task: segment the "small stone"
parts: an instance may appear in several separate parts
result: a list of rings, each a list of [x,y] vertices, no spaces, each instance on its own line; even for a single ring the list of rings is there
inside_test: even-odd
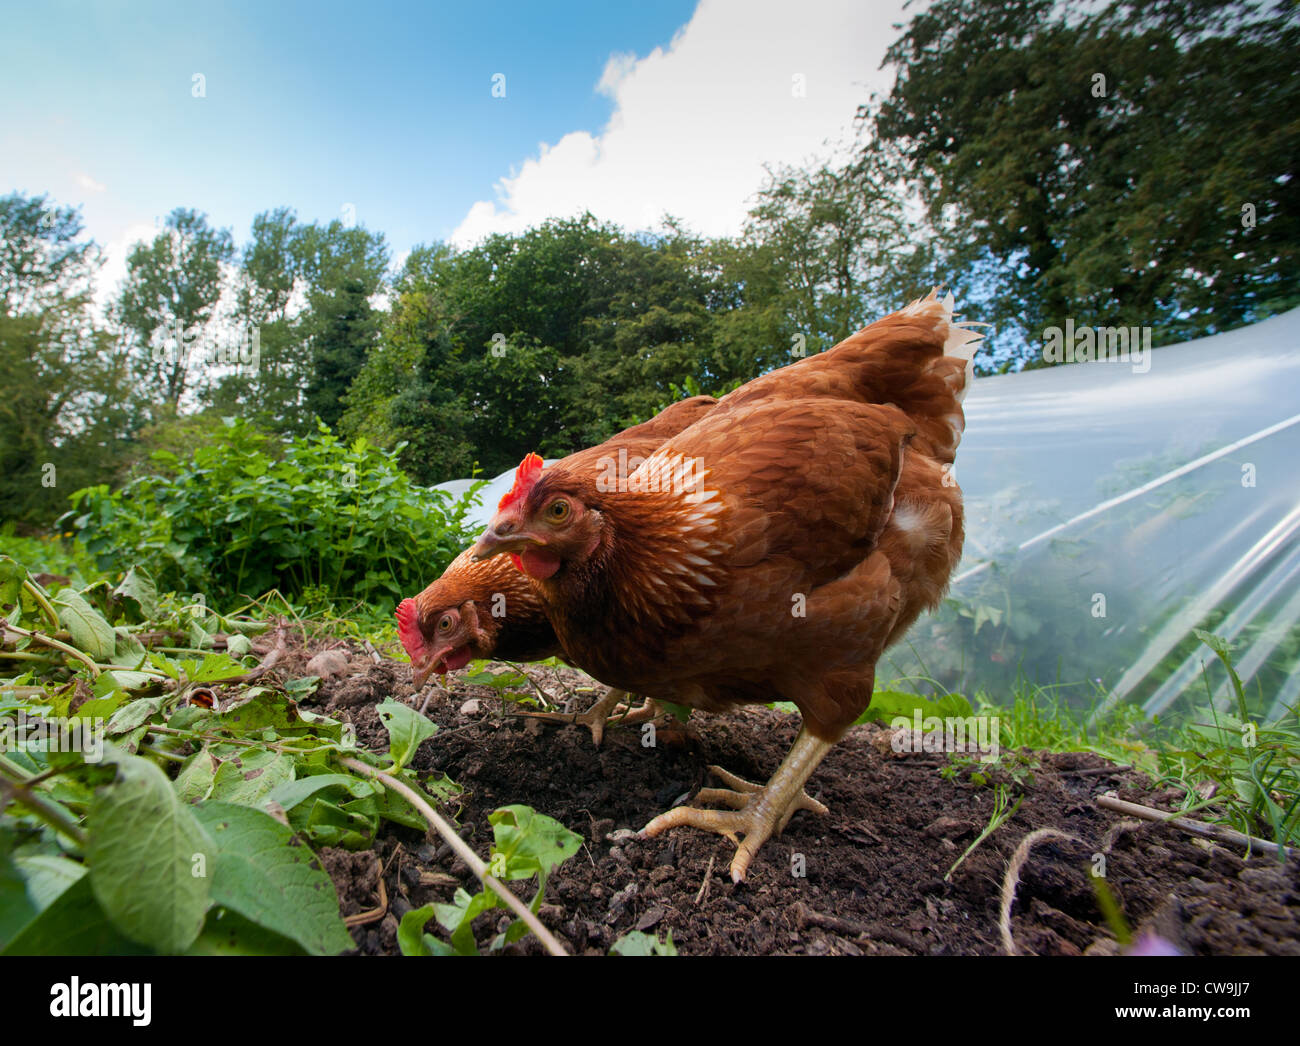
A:
[[[324,650],[312,657],[308,662],[306,668],[307,675],[314,676],[324,680],[345,676],[349,673],[349,664],[347,656],[341,650]]]
[[[463,703],[460,707],[459,711],[462,716],[476,716],[482,713],[482,704],[480,700],[476,698],[471,698]]]

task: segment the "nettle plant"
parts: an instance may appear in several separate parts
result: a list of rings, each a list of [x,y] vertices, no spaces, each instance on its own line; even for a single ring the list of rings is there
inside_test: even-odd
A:
[[[415,485],[396,464],[401,445],[388,452],[360,439],[349,445],[338,440],[322,423],[316,433],[282,442],[267,436],[241,419],[227,419],[219,437],[183,460],[165,450],[152,456],[161,473],[139,476],[115,492],[103,485],[82,489],[72,496],[74,508],[59,521],[62,529],[76,532],[104,571],[121,571],[134,562],[148,569],[162,589],[199,592],[219,601],[278,590],[290,599],[318,591],[391,610],[404,594],[426,585],[474,536],[461,524],[474,492],[455,500],[444,492]]]

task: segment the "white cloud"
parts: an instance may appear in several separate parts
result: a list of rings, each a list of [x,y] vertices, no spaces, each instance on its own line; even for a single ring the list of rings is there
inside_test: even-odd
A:
[[[88,191],[98,193],[105,192],[107,188],[104,184],[97,181],[84,172],[79,172],[75,177],[76,183],[82,188]]]
[[[153,222],[136,221],[127,225],[115,236],[108,239],[103,248],[103,264],[97,276],[94,303],[96,310],[101,317],[105,315],[107,308],[116,298],[119,292],[121,281],[125,279],[127,272],[127,259],[133,247],[140,242],[152,242],[160,231]]]
[[[714,236],[738,231],[754,192],[764,183],[764,164],[799,163],[827,154],[850,138],[857,107],[892,84],[892,72],[877,68],[904,15],[898,0],[873,3],[851,0],[704,0],[669,45],[639,59],[623,54],[611,55],[596,89],[614,99],[614,113],[599,136],[575,130],[553,144],[540,143],[538,153],[496,184],[497,200],[476,202],[451,237],[462,246],[495,232],[517,232],[550,217],[570,216],[590,209],[596,216],[635,229],[655,228],[666,212],[683,219],[693,230]],[[801,75],[806,92],[799,98],[793,86]]]

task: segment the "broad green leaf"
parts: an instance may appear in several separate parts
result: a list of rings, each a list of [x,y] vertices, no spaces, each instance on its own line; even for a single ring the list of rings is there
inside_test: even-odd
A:
[[[28,893],[39,910],[44,910],[88,872],[85,866],[67,858],[50,855],[15,856],[15,862],[26,880]]]
[[[270,727],[279,734],[299,734],[311,732],[336,741],[342,735],[342,725],[334,720],[302,710],[289,698],[268,688],[255,688],[244,691],[244,701],[212,717],[212,726],[238,735],[258,734]]]
[[[91,876],[85,875],[66,890],[22,930],[0,953],[4,955],[44,956],[105,956],[149,954],[149,949],[121,933],[108,918],[98,903],[90,881]]]
[[[935,699],[901,691],[881,690],[873,693],[870,705],[855,721],[855,725],[870,722],[889,724],[895,718],[914,719],[916,712],[920,713],[922,720],[928,717],[945,718],[965,718],[975,715],[968,700],[960,694],[947,694]]]
[[[10,556],[0,554],[0,605],[17,604],[23,583],[28,578],[28,572]]]
[[[400,768],[406,766],[422,742],[437,733],[437,726],[414,709],[402,703],[388,699],[378,705],[376,710],[390,737],[390,755],[396,767]]]
[[[69,718],[87,721],[93,721],[97,719],[108,720],[127,701],[128,695],[127,691],[110,687],[106,696],[93,698],[81,704]]]
[[[211,795],[216,772],[221,763],[212,753],[209,747],[205,746],[202,750],[194,754],[182,767],[174,783],[178,798],[183,802],[191,804],[207,798]]]
[[[41,905],[29,889],[26,877],[11,856],[12,838],[8,830],[0,828],[0,950],[13,939],[38,915]]]
[[[458,887],[451,904],[437,903],[432,905],[439,923],[451,933],[451,942],[456,955],[477,955],[477,946],[472,930],[472,923],[477,916],[496,906],[494,896],[485,890],[472,896],[463,887]]]
[[[149,720],[154,715],[158,713],[167,699],[165,696],[136,699],[124,705],[114,713],[107,726],[108,735],[115,736],[130,732]]]
[[[247,669],[225,653],[214,653],[206,656],[201,663],[186,659],[182,664],[191,682],[198,683],[218,682],[243,676],[247,673]]]
[[[343,788],[355,797],[360,798],[377,795],[376,788],[382,789],[382,786],[348,774],[320,774],[302,778],[278,785],[267,797],[268,801],[277,803],[286,811],[291,810],[307,799],[326,789],[335,788]]]
[[[404,956],[455,955],[454,949],[431,935],[423,933],[423,929],[435,913],[435,905],[429,904],[417,909],[412,909],[404,915],[399,925],[397,937],[399,948]]]
[[[87,860],[95,896],[115,927],[133,939],[163,953],[177,953],[189,947],[202,929],[210,893],[210,876],[198,874],[204,861],[210,866],[214,855],[213,843],[195,819],[190,807],[181,804],[165,774],[149,760],[132,756],[119,757],[116,782],[102,790],[88,816]]]
[[[309,954],[301,945],[250,920],[236,912],[217,905],[209,912],[203,931],[185,954],[195,956],[300,956]]]
[[[157,682],[157,677],[127,669],[104,670],[96,680],[94,690],[97,696],[104,696],[116,690],[127,691],[144,689]]]
[[[335,954],[356,947],[340,916],[338,899],[332,882],[309,849],[287,827],[258,809],[210,800],[193,808],[195,816],[206,828],[217,846],[215,867],[210,868],[213,901],[278,934],[295,941],[312,954]]]
[[[111,625],[78,593],[66,587],[56,595],[52,602],[62,625],[70,633],[73,645],[87,653],[97,661],[106,661],[114,656],[116,644],[116,635]]]
[[[497,877],[512,880],[528,878],[536,874],[539,879],[539,898],[553,868],[575,854],[581,845],[582,837],[566,828],[556,820],[538,813],[527,806],[518,804],[499,808],[488,817],[493,827],[494,840],[492,865],[496,867],[496,854],[503,855],[505,863],[504,875]]]
[[[250,748],[231,759],[223,760],[215,773],[210,798],[240,805],[260,807],[266,796],[278,786],[294,779],[294,761],[288,757],[266,749]]]

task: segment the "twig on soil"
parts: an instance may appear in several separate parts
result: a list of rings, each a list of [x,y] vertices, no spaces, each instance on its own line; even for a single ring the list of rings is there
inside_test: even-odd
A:
[[[1009,955],[1021,954],[1014,942],[1011,927],[1011,913],[1020,879],[1020,874],[1029,857],[1031,850],[1037,843],[1053,839],[1080,843],[1084,842],[1072,834],[1051,828],[1034,830],[1022,839],[1010,861],[1002,884],[999,929],[1005,953]]]
[[[1189,819],[1176,814],[1129,802],[1110,795],[1102,795],[1095,798],[1096,804],[1102,808],[1155,822],[1165,822],[1193,834],[1223,842],[1233,843],[1251,849],[1257,848],[1266,853],[1275,855],[1282,852],[1289,857],[1297,854],[1294,848],[1250,836],[1230,828]]]
[[[344,922],[349,927],[365,925],[382,919],[388,912],[388,899],[383,877],[384,869],[383,863],[376,856],[376,862],[378,866],[377,879],[378,906],[372,910],[345,917]]]
[[[265,656],[258,666],[243,676],[223,681],[224,685],[241,684],[254,681],[269,672],[287,653],[284,630],[282,627],[277,628],[275,645]]]
[[[387,787],[401,795],[418,810],[465,864],[472,870],[485,887],[496,893],[539,939],[552,955],[567,955],[565,948],[528,908],[498,880],[488,872],[488,867],[419,793],[394,777],[351,757],[344,757],[339,761],[350,769],[369,777],[376,777]]]
[[[699,890],[695,898],[694,903],[697,907],[707,897],[711,883],[711,877],[715,860],[715,856],[711,855]]]
[[[796,902],[793,910],[800,927],[815,926],[865,943],[881,940],[899,947],[908,949],[916,954],[924,954],[929,950],[924,943],[902,930],[880,923],[866,924],[843,918],[818,912],[810,908],[802,902]]]

